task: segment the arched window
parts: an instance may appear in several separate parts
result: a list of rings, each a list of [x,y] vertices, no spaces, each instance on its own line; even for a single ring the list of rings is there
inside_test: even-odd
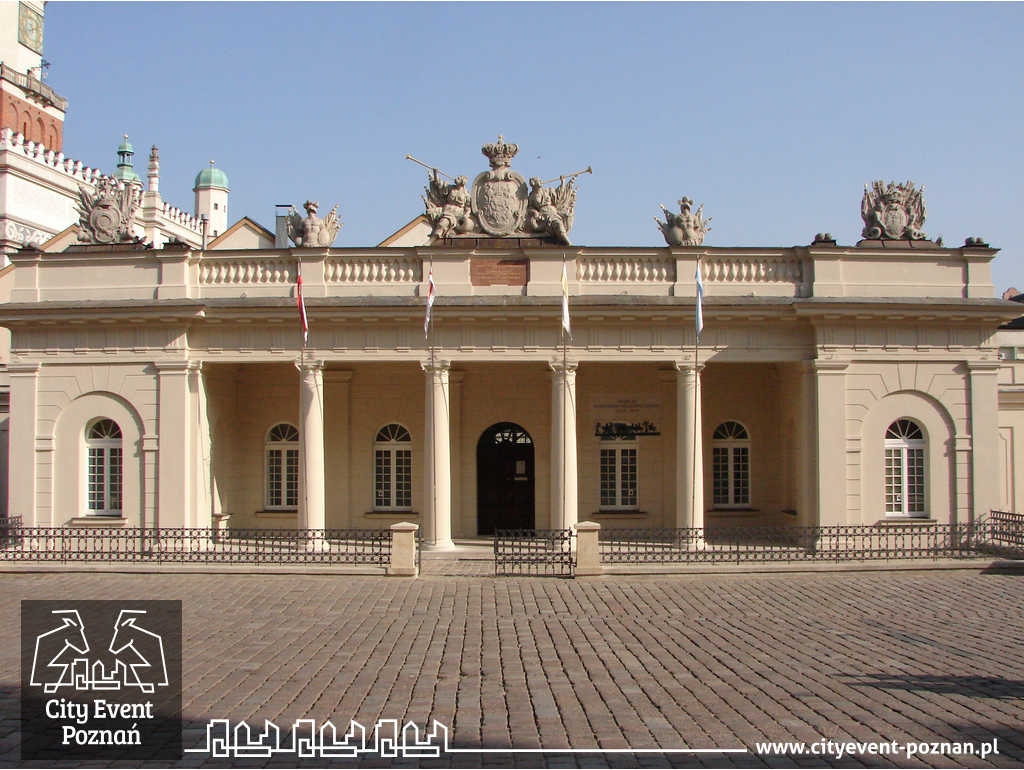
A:
[[[926,441],[921,427],[911,419],[901,418],[889,425],[885,435],[885,515],[914,517],[926,515],[925,498],[925,453]]]
[[[120,516],[122,512],[122,484],[123,472],[122,451],[123,439],[121,430],[117,423],[107,417],[93,420],[86,428],[85,437],[87,460],[87,496],[88,514],[95,515]]]
[[[712,442],[713,504],[717,506],[746,506],[750,504],[750,438],[747,430],[741,423],[729,420],[719,424],[714,430]]]
[[[280,423],[273,426],[268,432],[265,445],[265,507],[269,510],[281,510],[298,509],[299,466],[299,433],[295,427],[286,423]]]
[[[412,485],[411,470],[412,462],[411,437],[407,429],[400,424],[392,423],[381,428],[377,434],[374,445],[374,476],[375,480],[374,507],[380,510],[399,510],[412,508]]]

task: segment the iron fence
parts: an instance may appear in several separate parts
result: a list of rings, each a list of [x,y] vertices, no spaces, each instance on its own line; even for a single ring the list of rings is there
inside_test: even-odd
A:
[[[993,552],[1002,553],[1019,558],[1024,558],[1024,514],[1001,511],[992,511],[989,515],[986,522],[986,543]]]
[[[495,574],[501,576],[518,576],[522,575],[564,577],[573,577],[575,565],[574,531],[570,529],[554,530],[497,530],[494,535],[494,552]]]
[[[0,530],[0,559],[19,561],[68,562],[85,561],[154,563],[323,564],[370,564],[388,566],[391,555],[391,534],[389,530],[342,529],[317,530],[243,529],[89,527],[23,527],[12,525]]]
[[[599,547],[602,563],[651,563],[666,562],[711,563],[884,560],[971,558],[990,555],[998,532],[1007,546],[1013,545],[1007,540],[1024,535],[1024,530],[986,520],[975,524],[887,523],[879,525],[845,525],[806,527],[785,526],[717,527],[702,529],[609,529],[600,531]]]

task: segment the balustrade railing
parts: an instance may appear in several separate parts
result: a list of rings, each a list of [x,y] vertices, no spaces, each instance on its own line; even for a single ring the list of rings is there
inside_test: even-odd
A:
[[[324,269],[324,278],[327,283],[419,283],[422,279],[421,261],[417,258],[401,256],[375,256],[373,257],[346,257],[342,258],[330,257],[325,260]]]
[[[670,257],[642,257],[625,255],[627,256],[586,256],[578,258],[577,277],[580,282],[664,283],[670,283],[676,280],[675,259]]]
[[[233,258],[228,259],[205,256],[199,263],[199,281],[201,285],[214,286],[247,285],[290,285],[296,282],[296,264],[293,260],[285,258],[263,258],[259,259]]]

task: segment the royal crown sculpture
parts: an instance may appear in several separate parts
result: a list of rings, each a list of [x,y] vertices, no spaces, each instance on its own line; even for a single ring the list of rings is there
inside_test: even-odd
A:
[[[659,205],[667,221],[663,222],[656,217],[654,218],[668,246],[695,246],[702,245],[706,234],[710,229],[711,216],[704,220],[702,203],[695,212],[690,212],[694,201],[685,196],[677,202],[680,207],[680,213],[676,214],[667,209],[664,205]]]
[[[474,179],[471,190],[467,190],[468,177],[460,175],[453,177],[408,155],[406,157],[431,171],[423,198],[426,208],[425,214],[432,227],[431,237],[434,241],[460,235],[481,234],[500,237],[526,236],[543,238],[559,244],[570,245],[568,234],[573,224],[577,190],[575,177],[592,172],[591,168],[545,181],[537,177],[530,178],[529,188],[524,178],[509,166],[518,151],[518,144],[506,143],[500,134],[497,142],[483,145],[481,151],[489,160],[490,170],[482,172]],[[556,188],[543,187],[555,181],[560,182]]]

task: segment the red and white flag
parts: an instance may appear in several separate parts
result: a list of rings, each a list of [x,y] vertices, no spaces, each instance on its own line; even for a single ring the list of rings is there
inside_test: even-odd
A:
[[[429,336],[429,332],[431,317],[431,313],[435,298],[435,285],[431,267],[428,273],[428,286],[424,324],[424,330],[425,338]]]
[[[297,263],[297,288],[296,301],[303,333],[303,348],[305,348],[308,338],[308,322],[302,289],[301,261]]]

